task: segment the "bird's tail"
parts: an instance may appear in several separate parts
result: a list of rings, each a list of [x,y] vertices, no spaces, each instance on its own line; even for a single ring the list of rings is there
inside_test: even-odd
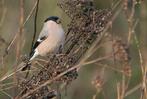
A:
[[[20,70],[23,71],[24,71],[30,68],[31,64],[32,63],[28,63]]]
[[[28,77],[31,64],[32,63],[27,63],[22,69],[21,71],[26,71],[27,69],[27,72],[25,78],[27,78]]]

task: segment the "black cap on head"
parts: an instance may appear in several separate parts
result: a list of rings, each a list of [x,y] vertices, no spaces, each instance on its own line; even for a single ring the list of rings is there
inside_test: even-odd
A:
[[[57,23],[57,22],[59,18],[60,17],[55,16],[51,16],[47,18],[44,22],[50,21],[51,20]]]

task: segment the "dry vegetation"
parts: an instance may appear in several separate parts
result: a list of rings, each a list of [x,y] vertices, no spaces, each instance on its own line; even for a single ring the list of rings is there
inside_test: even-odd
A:
[[[15,45],[16,53],[16,63],[14,68],[8,73],[4,73],[0,75],[0,91],[11,98],[18,99],[47,99],[54,98],[61,99],[66,95],[62,93],[71,85],[71,82],[75,81],[79,76],[79,71],[82,67],[90,65],[91,67],[94,65],[101,67],[95,74],[91,82],[92,85],[96,90],[90,99],[97,99],[101,93],[104,98],[101,99],[108,99],[109,96],[105,96],[105,90],[110,88],[104,88],[108,81],[106,76],[112,76],[110,72],[119,73],[119,79],[113,84],[115,87],[115,99],[129,99],[128,96],[138,91],[140,98],[138,99],[147,99],[147,82],[146,78],[147,74],[147,69],[145,65],[138,39],[135,33],[136,26],[138,25],[139,21],[138,17],[135,16],[135,9],[136,5],[141,5],[144,1],[129,0],[125,0],[114,2],[111,9],[104,9],[98,10],[94,5],[92,0],[62,0],[58,1],[58,6],[68,15],[71,20],[67,27],[68,29],[66,33],[66,40],[64,50],[60,54],[52,55],[48,55],[47,59],[38,58],[33,62],[27,78],[24,77],[28,71],[24,72],[21,71],[21,68],[27,64],[27,58],[20,61],[21,55],[21,50],[23,47],[24,27],[27,22],[34,12],[35,16],[34,24],[35,22],[34,37],[32,43],[34,42],[36,34],[36,24],[37,16],[38,12],[39,0],[37,0],[25,21],[24,16],[24,0],[20,0],[20,17],[18,33],[14,36],[12,41],[9,44],[4,38],[0,37],[0,46],[1,44],[4,50],[0,60],[1,69],[4,69],[5,58],[7,58],[13,45]],[[131,61],[132,58],[129,51],[134,39],[139,55],[140,68],[141,76],[142,77],[138,84],[130,88],[131,77],[133,77],[133,71]],[[113,32],[113,23],[117,18],[121,12],[127,18],[128,29],[125,42],[123,38],[116,36]],[[18,90],[13,97],[4,90],[14,90],[17,88]],[[0,23],[0,29],[3,23],[5,17],[1,16]],[[10,79],[14,79],[10,84],[5,82]],[[4,6],[1,14],[5,16],[5,10]],[[2,4],[4,1],[2,0]]]

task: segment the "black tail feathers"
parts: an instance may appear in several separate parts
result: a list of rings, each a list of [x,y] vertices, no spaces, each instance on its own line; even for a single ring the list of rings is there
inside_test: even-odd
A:
[[[29,68],[31,65],[31,63],[27,63],[21,70],[21,71],[25,71],[25,70],[29,69]]]

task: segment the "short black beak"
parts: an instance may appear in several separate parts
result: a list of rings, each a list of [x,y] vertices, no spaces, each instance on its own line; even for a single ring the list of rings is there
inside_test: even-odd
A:
[[[61,19],[58,19],[57,22],[57,24],[61,24]]]

